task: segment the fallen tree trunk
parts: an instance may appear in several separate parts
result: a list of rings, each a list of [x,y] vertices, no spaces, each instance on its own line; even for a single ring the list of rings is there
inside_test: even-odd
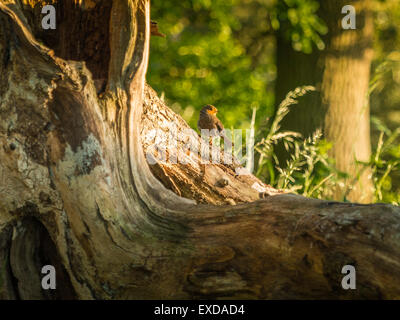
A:
[[[149,0],[89,1],[64,1],[56,5],[59,26],[48,35],[38,29],[42,1],[8,1],[0,0],[0,263],[0,297],[8,299],[161,299],[222,298],[272,299],[291,298],[400,298],[400,209],[390,205],[364,205],[329,202],[279,193],[252,176],[236,176],[232,166],[207,164],[208,173],[201,178],[193,156],[189,167],[159,163],[149,167],[145,153],[149,145],[146,132],[152,128],[168,128],[168,121],[184,127],[182,121],[163,105],[145,82],[149,51],[150,19]],[[40,283],[42,265],[52,264],[57,272],[57,290],[43,290]],[[349,263],[357,269],[357,290],[343,290],[341,268]],[[230,181],[224,188],[215,185],[221,177]],[[213,205],[200,203],[224,204],[225,198],[238,205]],[[258,201],[260,186],[267,198]],[[108,65],[106,76],[103,67]]]

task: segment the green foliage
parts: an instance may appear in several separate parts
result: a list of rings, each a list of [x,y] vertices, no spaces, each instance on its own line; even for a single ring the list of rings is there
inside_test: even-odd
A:
[[[279,20],[283,23],[288,22],[290,27],[284,32],[292,39],[294,49],[310,52],[313,43],[322,50],[323,44],[320,35],[326,33],[326,26],[317,16],[318,0],[251,0],[247,1],[231,0],[182,0],[178,2],[173,0],[155,1],[152,7],[152,18],[158,22],[161,31],[166,34],[166,39],[152,37],[148,81],[159,93],[164,93],[166,99],[175,111],[180,113],[191,126],[196,128],[198,112],[204,104],[214,104],[220,111],[219,115],[226,127],[249,128],[252,109],[257,108],[256,130],[262,118],[273,115],[274,105],[273,84],[276,74],[272,34],[280,27]]]
[[[351,191],[352,187],[357,181],[349,182],[346,174],[337,170],[333,159],[329,157],[328,152],[332,145],[324,140],[320,131],[316,131],[313,136],[304,140],[300,134],[295,132],[280,132],[280,123],[290,110],[290,106],[297,104],[296,99],[313,90],[313,87],[302,87],[288,93],[286,99],[280,104],[275,118],[269,127],[268,134],[255,145],[255,149],[260,155],[256,174],[275,188],[282,189],[309,197],[324,199],[333,199],[335,190],[339,187],[343,190],[344,197],[341,201],[346,201],[346,195]],[[372,168],[372,177],[375,188],[375,201],[396,204],[400,204],[400,188],[393,185],[392,181],[400,176],[400,128],[392,131],[381,122],[378,118],[372,117],[372,123],[380,133],[380,138],[373,151],[369,162],[359,162],[359,173],[368,168]],[[279,141],[283,142],[290,157],[285,166],[281,166],[272,149]],[[269,176],[262,176],[262,172],[267,172]],[[274,171],[278,172],[277,176]]]
[[[261,139],[255,146],[255,150],[260,154],[256,174],[272,186],[278,189],[283,189],[309,197],[329,199],[333,198],[334,185],[346,178],[346,175],[340,172],[335,169],[334,162],[328,155],[328,151],[332,145],[322,139],[322,134],[319,130],[310,138],[304,139],[299,133],[287,131],[280,132],[280,123],[289,112],[291,107],[297,104],[297,99],[316,88],[309,86],[304,86],[288,93],[286,97],[279,106],[275,117],[270,125],[266,137]],[[281,166],[277,158],[274,154],[273,146],[282,141],[288,154],[289,152],[290,157],[285,166]]]
[[[400,171],[400,127],[393,131],[392,131],[377,118],[373,116],[372,122],[380,132],[380,135],[378,143],[371,157],[370,162],[366,164],[372,167],[375,189],[375,200],[379,202],[391,203],[399,205],[400,201],[400,188],[393,185],[393,179],[399,179]],[[384,138],[386,135],[386,141]]]
[[[275,30],[279,30],[284,23],[285,27],[284,34],[292,43],[294,50],[306,53],[311,53],[314,45],[320,50],[324,49],[325,45],[320,35],[325,35],[328,31],[327,27],[323,20],[318,16],[317,12],[319,8],[319,2],[315,0],[284,0],[278,2],[271,15],[271,23]]]
[[[375,20],[375,38],[374,45],[375,57],[373,65],[373,70],[374,76],[372,80],[373,86],[371,92],[371,113],[383,120],[388,127],[393,130],[400,125],[400,113],[399,109],[400,99],[400,27],[400,2],[397,0],[374,0]],[[379,132],[373,132],[374,141],[377,142],[379,137]]]
[[[201,0],[181,0],[178,6],[176,1],[168,0],[154,3],[152,10],[152,18],[158,21],[161,31],[167,35],[165,39],[153,37],[151,43],[151,53],[148,77],[149,82],[159,93],[164,92],[169,104],[187,120],[192,127],[196,128],[198,112],[204,104],[214,104],[220,111],[219,116],[226,127],[249,128],[252,109],[257,107],[259,117],[264,117],[273,113],[273,101],[272,88],[268,90],[268,85],[274,80],[271,76],[273,65],[272,60],[253,66],[252,57],[246,54],[246,48],[234,35],[235,30],[240,28],[239,20],[235,16],[232,11],[239,1],[235,0],[219,0],[215,1]]]

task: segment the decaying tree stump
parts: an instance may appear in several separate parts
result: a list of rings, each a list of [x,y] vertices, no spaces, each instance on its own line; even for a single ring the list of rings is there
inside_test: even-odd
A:
[[[187,125],[169,110],[145,84],[150,34],[150,5],[148,0],[124,0],[60,1],[55,4],[57,11],[57,29],[46,32],[40,29],[41,6],[47,1],[0,0],[0,288],[0,297],[7,299],[158,299],[222,298],[276,299],[285,298],[400,298],[400,209],[390,205],[364,205],[327,202],[276,192],[252,176],[235,177],[230,166],[209,164],[204,184],[200,184],[195,161],[191,166],[156,164],[149,167],[145,154],[149,145],[146,133],[153,128],[167,128],[173,121],[179,128]],[[41,290],[41,266],[52,264],[57,269],[57,290]],[[357,272],[357,290],[343,290],[341,268],[347,264],[355,265]],[[272,196],[259,200],[253,183],[258,183]],[[231,181],[223,189],[215,184],[221,177]]]

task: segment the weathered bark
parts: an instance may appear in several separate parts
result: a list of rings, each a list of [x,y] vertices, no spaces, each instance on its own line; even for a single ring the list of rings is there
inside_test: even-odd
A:
[[[63,34],[62,19],[58,33],[63,50],[56,47],[50,49],[36,40],[35,28],[30,24],[38,19],[25,19],[24,14],[37,12],[34,0],[23,7],[20,1],[0,1],[0,114],[0,252],[1,266],[0,297],[9,299],[22,298],[134,299],[171,298],[400,298],[400,209],[389,205],[363,205],[334,203],[288,195],[278,195],[254,202],[220,206],[197,204],[192,200],[180,197],[166,187],[153,175],[145,157],[146,137],[144,133],[151,119],[154,127],[164,127],[162,121],[168,118],[179,126],[180,120],[160,102],[152,89],[146,90],[145,79],[148,59],[150,26],[149,0],[117,0],[112,2],[108,34],[109,48],[99,48],[110,55],[93,61],[90,55],[80,55],[74,51],[76,38]],[[256,177],[234,177],[229,166],[209,164],[210,168],[205,187],[188,173],[178,190],[192,186],[195,193],[207,195],[206,201],[217,203],[224,198],[236,198],[238,203],[252,201],[257,194],[252,191]],[[83,26],[92,25],[109,1],[72,1],[63,1],[65,8],[74,8],[74,14]],[[40,267],[45,264],[53,264],[57,270],[57,290],[49,293],[40,289]],[[357,269],[357,291],[341,290],[341,267],[346,264],[355,264]],[[244,190],[233,188],[220,193],[211,180],[219,175],[228,176],[234,186],[241,186]],[[178,182],[183,168],[159,165],[167,174],[159,173],[160,180]],[[99,70],[109,65],[105,91],[98,94],[94,82],[103,76]],[[64,60],[61,52],[69,52],[66,57],[80,57],[81,61]],[[214,198],[205,192],[207,188],[219,194]],[[108,27],[108,23],[101,23],[98,28]],[[274,192],[264,185],[270,195]],[[143,114],[143,104],[148,115]],[[141,128],[142,116],[145,127]]]
[[[258,200],[261,197],[277,194],[282,192],[267,185],[251,174],[238,175],[235,169],[243,169],[238,160],[232,157],[232,152],[223,153],[215,144],[211,149],[208,141],[203,141],[194,130],[190,128],[184,120],[170,109],[158,98],[156,93],[147,85],[145,91],[141,129],[141,137],[145,155],[147,155],[160,158],[156,163],[149,163],[152,172],[163,184],[167,188],[185,198],[192,199],[198,203],[219,204],[236,204]],[[200,154],[201,148],[209,148],[209,157],[202,157],[208,159],[208,163],[203,164]],[[159,147],[161,151],[155,150],[154,146]],[[191,146],[192,150],[184,147]],[[215,158],[211,157],[212,152]],[[177,139],[173,139],[176,135]]]
[[[373,23],[371,17],[370,1],[351,1],[325,0],[320,2],[320,14],[328,26],[329,32],[325,39],[327,47],[323,52],[319,52],[315,49],[312,54],[305,54],[296,52],[290,47],[290,43],[280,36],[278,43],[278,76],[276,88],[276,94],[278,101],[283,100],[285,93],[299,86],[308,85],[314,85],[319,91],[302,98],[298,106],[294,106],[282,124],[282,129],[300,132],[306,137],[310,135],[318,129],[322,129],[326,140],[332,143],[331,157],[335,160],[337,169],[348,174],[348,180],[344,183],[345,187],[338,187],[335,193],[335,199],[341,200],[345,198],[349,200],[364,203],[370,203],[373,199],[373,186],[370,169],[357,164],[358,161],[368,162],[371,154],[369,119],[369,105],[368,88],[372,55],[372,47]],[[341,21],[344,16],[340,11],[344,5],[354,5],[357,13],[357,30],[346,30],[342,29]],[[284,161],[287,155],[281,147],[277,152]]]

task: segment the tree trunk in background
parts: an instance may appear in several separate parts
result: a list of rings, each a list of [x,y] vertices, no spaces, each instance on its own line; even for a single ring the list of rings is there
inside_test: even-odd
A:
[[[293,90],[298,87],[310,85],[320,88],[322,79],[323,68],[320,51],[314,49],[312,54],[307,54],[300,52],[294,51],[291,42],[287,40],[282,36],[277,36],[277,77],[275,89],[275,99],[277,105],[284,100],[289,91]],[[291,107],[291,110],[281,123],[283,129],[299,132],[305,137],[312,135],[317,128],[322,128],[324,117],[321,108],[321,100],[319,92],[311,92],[298,99],[298,104]],[[281,149],[279,153],[280,158],[285,158],[286,152]]]
[[[169,150],[169,155],[187,155],[188,167],[157,162],[151,170],[144,155],[153,136],[147,133],[149,128],[160,128],[168,132],[172,125],[186,129],[187,125],[158,99],[156,93],[145,85],[150,36],[150,9],[148,0],[114,0],[87,1],[66,0],[55,4],[67,20],[60,19],[51,39],[35,32],[43,1],[0,1],[0,299],[190,299],[245,298],[255,299],[306,298],[322,299],[333,298],[400,298],[398,282],[400,278],[400,208],[389,205],[364,205],[329,202],[285,194],[276,195],[254,177],[237,177],[230,166],[210,163],[201,175],[196,155],[184,151],[183,145],[190,143],[185,138]],[[41,288],[41,266],[52,264],[57,272],[57,290],[46,291]],[[343,265],[356,265],[358,290],[343,290],[341,286]],[[240,205],[198,205],[196,201],[222,203],[229,198]],[[265,199],[257,201],[259,188],[266,188]],[[106,84],[98,94],[94,82],[99,80]],[[65,33],[65,27],[74,28],[73,23],[79,35]],[[218,185],[220,177],[229,181],[227,185]],[[81,61],[67,60],[63,57],[73,57]]]
[[[363,203],[370,203],[373,199],[373,186],[371,178],[371,171],[356,164],[357,161],[368,161],[371,154],[369,122],[368,86],[370,77],[370,69],[372,57],[372,44],[373,26],[370,8],[370,1],[348,1],[326,0],[320,2],[320,15],[328,25],[329,33],[325,39],[327,49],[323,52],[315,52],[310,55],[295,52],[284,39],[278,40],[278,60],[278,75],[276,91],[278,104],[285,93],[300,85],[315,85],[320,93],[301,100],[298,106],[294,106],[289,114],[282,124],[282,129],[298,131],[307,137],[319,128],[323,129],[325,139],[334,144],[330,155],[335,159],[337,169],[347,173],[349,177],[343,190],[339,186],[335,193],[338,200],[346,199]],[[340,12],[345,5],[354,5],[357,13],[357,30],[342,30],[341,22],[344,15]],[[349,185],[353,185],[353,190],[348,190]],[[283,154],[281,149],[279,155]]]
[[[307,54],[293,50],[292,43],[283,36],[284,30],[280,30],[280,32],[277,36],[277,77],[275,87],[275,99],[277,107],[283,101],[288,93],[298,87],[312,85],[320,90],[322,79],[323,61],[321,61],[321,52],[314,49],[312,54]],[[321,107],[321,99],[319,90],[307,93],[305,96],[298,98],[298,104],[290,106],[290,111],[281,122],[281,126],[282,130],[294,131],[301,133],[304,138],[310,136],[315,132],[317,128],[323,129],[324,113]],[[286,161],[290,159],[290,154],[285,148],[283,143],[278,143],[274,150],[282,167],[286,167]]]
[[[323,77],[322,92],[323,104],[327,110],[325,116],[325,135],[327,140],[334,142],[332,153],[336,162],[337,169],[350,175],[347,183],[355,186],[345,198],[353,201],[367,203],[373,201],[373,186],[370,169],[363,168],[355,162],[359,161],[368,162],[371,154],[370,129],[369,92],[368,94],[371,63],[373,55],[372,48],[373,26],[370,1],[342,1],[332,0],[322,2],[322,7],[326,13],[328,27],[331,31],[328,49],[325,59],[325,68]],[[342,30],[341,25],[341,8],[348,4],[354,5],[357,13],[357,30]],[[343,197],[343,189],[338,188],[337,197]]]

